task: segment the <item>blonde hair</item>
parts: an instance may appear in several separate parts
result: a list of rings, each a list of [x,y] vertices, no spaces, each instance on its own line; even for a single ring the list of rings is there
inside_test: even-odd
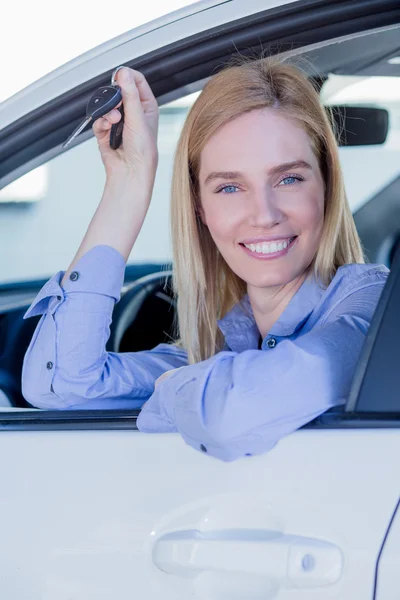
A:
[[[202,149],[213,134],[225,124],[243,114],[257,109],[272,108],[301,125],[309,136],[312,149],[317,159],[325,184],[325,214],[320,246],[309,268],[327,287],[340,266],[351,263],[364,263],[365,259],[346,195],[331,113],[322,105],[317,91],[300,68],[269,56],[260,60],[246,61],[223,69],[210,79],[189,112],[180,136],[175,156],[172,181],[171,218],[173,257],[173,287],[177,300],[177,328],[180,337],[177,344],[187,349],[189,365],[211,357],[223,348],[223,337],[217,323],[246,293],[247,284],[232,271],[220,254],[208,230],[199,217],[198,176]]]

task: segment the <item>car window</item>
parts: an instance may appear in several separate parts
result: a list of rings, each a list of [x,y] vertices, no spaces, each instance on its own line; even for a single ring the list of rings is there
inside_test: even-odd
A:
[[[400,175],[399,151],[400,147],[400,79],[396,77],[372,77],[331,75],[323,86],[321,93],[322,102],[326,105],[366,106],[386,109],[389,114],[389,129],[387,138],[384,144],[380,145],[341,147],[339,151],[349,201],[353,214]]]
[[[3,258],[0,276],[0,283],[39,279],[45,278],[61,269],[66,269],[74,256],[92,216],[100,200],[105,180],[105,174],[95,138],[91,138],[22,177],[2,190],[0,194],[0,253]],[[171,251],[169,227],[169,198],[174,150],[187,113],[194,100],[194,95],[161,107],[158,145],[159,149],[159,163],[152,201],[144,224],[127,264],[151,262],[164,263],[171,261]]]
[[[79,245],[102,194],[105,176],[95,138],[91,138],[24,176],[0,191],[0,253],[3,259],[0,275],[0,283],[15,282],[47,278],[57,271],[68,267]],[[383,145],[342,147],[339,151],[348,196],[352,211],[356,211],[399,176],[400,168],[398,153],[400,146],[400,81],[394,77],[355,77],[330,75],[322,89],[321,98],[325,104],[349,104],[382,107],[389,111],[389,135]],[[152,201],[144,225],[128,260],[128,264],[152,263],[166,263],[171,261],[171,250],[169,220],[169,197],[174,151],[186,116],[198,93],[194,93],[164,105],[160,108],[159,147],[159,163]]]

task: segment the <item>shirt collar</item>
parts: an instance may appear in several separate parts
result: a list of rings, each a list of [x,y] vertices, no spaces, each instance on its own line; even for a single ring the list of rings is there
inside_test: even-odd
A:
[[[319,302],[325,290],[321,283],[311,273],[297,291],[270,330],[268,335],[289,336],[293,334],[304,324]],[[239,352],[248,349],[257,348],[260,333],[256,324],[248,295],[245,295],[223,318],[218,320],[218,325],[225,338],[226,342],[231,349]]]

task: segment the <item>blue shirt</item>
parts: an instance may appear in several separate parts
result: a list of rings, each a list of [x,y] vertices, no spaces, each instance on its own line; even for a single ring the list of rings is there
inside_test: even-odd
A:
[[[228,460],[268,451],[284,436],[294,431],[332,407],[345,403],[364,340],[389,271],[384,265],[354,264],[341,266],[326,290],[312,275],[305,280],[259,346],[259,332],[247,296],[217,323],[225,338],[225,348],[210,359],[188,366],[186,351],[171,344],[160,344],[151,350],[129,353],[112,353],[105,350],[114,303],[119,299],[126,265],[121,254],[109,246],[96,246],[77,262],[73,276],[61,287],[62,271],[53,276],[41,290],[24,317],[43,314],[24,359],[22,386],[24,397],[34,406],[46,409],[140,408],[147,399],[136,424],[142,432],[178,432],[188,444],[219,459]],[[184,367],[168,376],[154,389],[154,382],[164,371]]]

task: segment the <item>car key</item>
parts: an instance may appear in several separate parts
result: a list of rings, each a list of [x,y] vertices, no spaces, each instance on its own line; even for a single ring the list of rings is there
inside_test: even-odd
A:
[[[88,101],[86,108],[86,117],[78,127],[77,127],[62,146],[65,148],[78,136],[89,123],[93,122],[115,108],[122,100],[122,96],[120,88],[116,85],[99,87]],[[116,149],[119,146],[122,140],[123,119],[121,117],[121,121],[116,125],[121,127],[112,126],[112,129],[115,128],[113,134],[110,133],[110,146],[111,144],[111,137],[113,142],[112,148]],[[120,115],[123,115],[122,110]]]

